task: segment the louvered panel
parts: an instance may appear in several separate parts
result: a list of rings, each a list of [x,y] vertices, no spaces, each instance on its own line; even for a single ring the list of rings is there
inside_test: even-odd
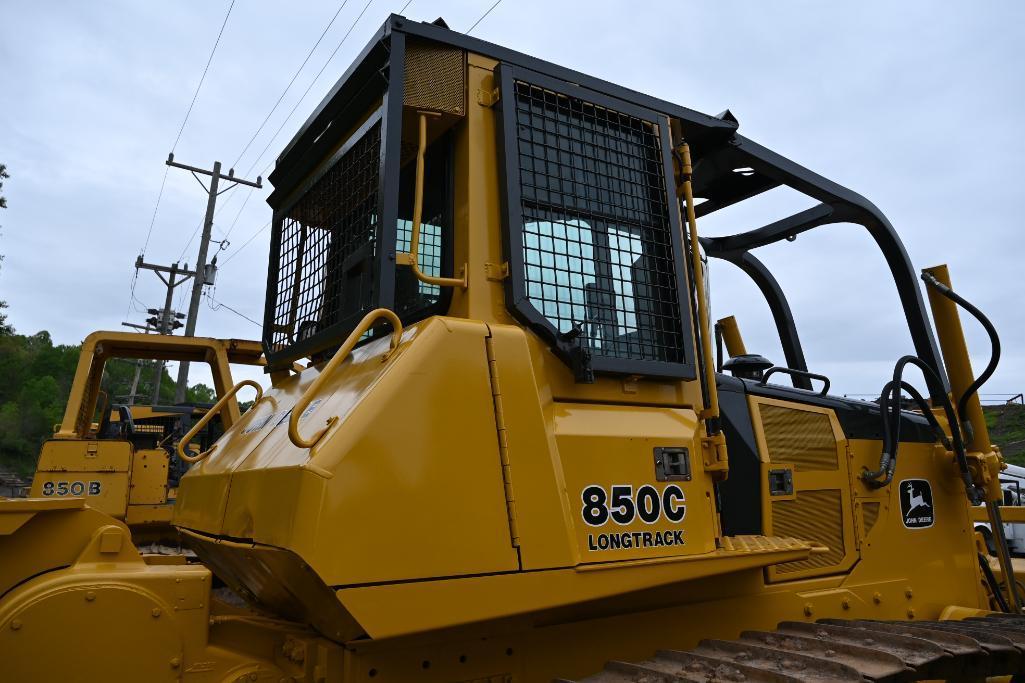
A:
[[[772,502],[772,535],[790,537],[808,541],[816,541],[828,547],[828,553],[813,554],[809,559],[777,565],[774,569],[778,575],[805,570],[834,566],[842,561],[845,553],[841,494],[839,490],[799,491],[795,499]]]
[[[861,505],[862,509],[864,533],[865,533],[866,537],[874,526],[879,516],[880,504],[879,502],[863,502]]]
[[[837,442],[828,415],[819,413],[761,403],[759,407],[770,462],[794,464],[796,471],[834,471],[838,469]]]

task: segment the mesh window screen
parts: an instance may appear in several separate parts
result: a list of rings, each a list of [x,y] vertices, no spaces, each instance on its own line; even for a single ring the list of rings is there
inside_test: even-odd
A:
[[[366,131],[282,218],[275,235],[278,255],[276,283],[272,309],[265,330],[270,349],[275,353],[340,323],[354,323],[373,306],[374,258],[377,234],[381,126],[379,121]]]
[[[582,339],[596,357],[683,363],[685,344],[669,208],[659,128],[655,123],[521,81],[515,81],[515,149],[518,157],[524,288],[528,303],[559,333],[569,332],[576,323],[583,329]]]
[[[437,304],[441,297],[441,286],[421,282],[416,279],[409,268],[401,268],[397,270],[396,305],[400,314],[429,308]],[[420,236],[418,250],[418,263],[421,271],[430,276],[440,276],[442,271],[442,228],[422,221],[420,228]],[[412,221],[399,219],[397,225],[397,237],[396,252],[409,252],[412,233]]]

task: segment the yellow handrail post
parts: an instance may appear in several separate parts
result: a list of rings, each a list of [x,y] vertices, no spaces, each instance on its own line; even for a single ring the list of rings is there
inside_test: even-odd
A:
[[[689,145],[684,142],[679,148],[682,158],[681,172],[691,250],[691,267],[695,283],[700,332],[700,337],[706,337],[709,329],[709,314],[706,304],[706,296],[700,252],[692,187],[692,166]],[[709,405],[702,411],[700,416],[705,419],[717,419],[719,415],[718,398],[711,347],[706,338],[700,349],[703,361],[704,377]]]
[[[435,112],[429,112],[419,111],[419,140],[416,167],[413,216],[409,252],[396,254],[396,264],[401,265],[408,265],[412,270],[416,278],[423,283],[439,286],[468,287],[467,270],[465,263],[461,271],[461,277],[453,278],[431,276],[422,272],[419,266],[418,256],[423,206],[423,192],[425,157],[427,142],[427,117],[441,115]]]
[[[721,331],[723,340],[725,344],[727,352],[730,357],[734,357],[748,354],[738,326],[735,316],[728,316],[718,321],[717,324]]]
[[[246,386],[251,386],[256,390],[257,396],[253,406],[263,398],[263,387],[255,381],[246,379],[241,381],[235,385],[226,393],[218,401],[192,428],[177,444],[177,453],[180,459],[191,464],[207,458],[216,448],[216,444],[212,445],[209,449],[194,456],[188,455],[185,449],[190,441],[212,420],[214,416],[219,414],[229,400],[233,399],[237,392]]]
[[[326,425],[310,439],[304,438],[298,431],[299,420],[323,384],[336,368],[346,359],[362,336],[382,317],[392,325],[393,330],[391,335],[389,352],[385,356],[386,360],[397,347],[403,331],[402,323],[396,314],[389,309],[379,308],[368,313],[346,339],[342,345],[323,368],[318,376],[298,400],[291,411],[288,434],[292,443],[299,448],[313,448],[339,418],[334,415],[326,421]]]

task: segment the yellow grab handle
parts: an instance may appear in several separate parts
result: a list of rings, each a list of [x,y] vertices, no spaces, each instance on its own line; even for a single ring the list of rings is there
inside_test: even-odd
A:
[[[179,442],[177,446],[177,455],[184,461],[191,464],[207,458],[216,448],[216,444],[212,445],[209,449],[194,456],[188,455],[185,450],[188,444],[208,423],[216,415],[220,413],[225,404],[235,396],[239,390],[246,386],[251,386],[256,390],[257,396],[253,406],[263,398],[263,389],[256,381],[247,379],[239,382],[223,396],[217,402],[193,427]]]
[[[392,325],[393,331],[391,335],[390,348],[384,359],[398,346],[403,330],[402,324],[398,316],[390,309],[380,308],[368,313],[346,339],[342,345],[321,371],[318,376],[298,400],[292,410],[289,421],[289,438],[294,445],[300,448],[313,448],[339,418],[334,415],[326,421],[326,426],[309,439],[304,438],[298,431],[299,420],[325,381],[348,356],[361,338],[379,319],[384,318]]]
[[[422,218],[425,157],[427,142],[427,116],[441,116],[435,112],[421,112],[418,119],[419,141],[416,168],[413,216],[409,252],[396,254],[396,264],[401,265],[408,265],[417,279],[425,284],[466,288],[468,286],[466,265],[462,267],[461,277],[455,278],[440,277],[428,275],[422,272],[419,266],[419,246]]]

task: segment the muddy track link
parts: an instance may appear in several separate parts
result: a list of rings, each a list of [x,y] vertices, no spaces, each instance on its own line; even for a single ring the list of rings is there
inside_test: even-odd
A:
[[[976,681],[988,676],[1014,676],[1013,681],[1025,681],[1025,616],[994,615],[957,621],[867,621],[828,619],[815,623],[781,622],[775,631],[746,631],[736,640],[706,640],[690,651],[659,651],[654,658],[639,662],[610,661],[602,672],[582,680],[586,683],[656,683],[680,681],[698,683],[809,683],[874,681],[888,683],[927,680]]]

